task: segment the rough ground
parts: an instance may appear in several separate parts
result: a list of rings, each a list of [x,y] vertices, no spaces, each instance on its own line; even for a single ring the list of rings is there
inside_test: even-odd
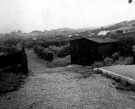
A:
[[[65,67],[57,68],[49,69],[51,68],[46,68],[45,63],[37,58],[32,51],[33,50],[29,50],[27,51],[29,63],[29,68],[32,70],[33,74],[31,74],[24,84],[18,91],[6,94],[7,95],[1,95],[0,98],[0,109],[135,109],[135,93],[133,92],[120,91],[115,89],[115,85],[112,85],[113,81],[104,77],[100,76],[101,75],[92,74],[91,70],[87,67],[76,66],[72,67]]]

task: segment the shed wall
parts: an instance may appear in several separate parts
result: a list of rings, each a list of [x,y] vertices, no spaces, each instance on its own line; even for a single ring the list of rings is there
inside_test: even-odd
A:
[[[81,39],[79,39],[70,41],[71,53],[71,64],[87,65],[91,65],[92,64],[96,61],[100,61],[103,60],[103,57],[109,56],[113,53],[115,52],[115,43],[99,43],[83,38]]]
[[[78,40],[74,40],[70,42],[71,46],[71,64],[75,64],[86,65],[91,65],[93,62],[97,57],[98,49],[97,50],[98,45],[97,47],[96,43],[93,42],[86,39],[80,39]]]

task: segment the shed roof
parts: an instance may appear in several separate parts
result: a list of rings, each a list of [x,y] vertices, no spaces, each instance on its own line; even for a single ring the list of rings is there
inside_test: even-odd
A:
[[[117,42],[117,40],[109,38],[100,38],[102,37],[98,38],[89,37],[85,36],[80,35],[76,36],[72,36],[69,38],[67,39],[71,41],[72,40],[85,39],[98,43],[112,43]]]
[[[118,41],[113,39],[107,38],[86,38],[86,39],[99,43],[113,43]]]

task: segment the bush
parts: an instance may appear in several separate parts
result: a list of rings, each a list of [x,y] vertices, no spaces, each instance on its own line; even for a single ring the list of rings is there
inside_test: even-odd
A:
[[[112,54],[113,61],[114,61],[118,60],[120,55],[118,54],[120,53],[115,52],[117,53]]]
[[[68,44],[62,48],[57,54],[57,57],[61,57],[60,58],[64,57],[68,55],[70,55],[70,45]]]
[[[96,68],[103,67],[104,66],[103,62],[94,62],[96,63],[92,64],[92,68]]]
[[[113,59],[112,58],[106,57],[103,62],[104,65],[107,66],[114,64],[113,63]]]
[[[53,51],[54,57],[57,57],[57,53],[64,47],[62,46],[59,47],[55,46],[49,46],[48,48],[52,53]]]
[[[24,46],[27,48],[33,48],[36,44],[36,42],[35,42],[31,39],[30,38],[25,40],[24,41]]]
[[[4,37],[4,39],[3,37],[0,41],[0,46],[9,47],[13,47],[17,45],[19,42],[22,46],[24,42],[24,40],[20,38],[11,38],[13,37],[9,38]]]
[[[57,46],[58,47],[66,45],[68,42],[67,40],[55,39],[49,39],[47,40],[43,39],[39,39],[37,42],[37,44],[42,46],[46,48],[48,48],[50,46]]]
[[[119,56],[119,53],[115,53],[111,56],[113,57],[109,57],[103,58],[105,59],[101,62],[96,62],[93,64],[92,65],[93,68],[97,67],[96,68],[105,66],[118,65],[118,64],[123,65],[129,65],[133,63],[133,57],[127,57]]]
[[[52,61],[53,62],[48,63],[48,65],[47,66],[52,68],[59,67],[63,67],[69,65],[70,65],[71,61],[70,63],[70,56],[69,55],[63,58],[57,58]]]
[[[26,75],[24,75],[20,72],[20,68],[17,66],[15,67],[7,67],[3,69],[0,69],[0,93],[5,93],[17,90],[17,88],[18,90],[21,84],[22,86],[22,82],[23,84],[25,77],[26,79]]]
[[[131,57],[118,57],[120,58],[113,63],[115,64],[128,65],[132,64],[133,62],[133,58]]]
[[[44,48],[44,47],[37,45],[35,46],[34,47],[34,51],[40,58],[45,60],[48,61],[52,61],[53,59],[53,53],[49,51],[49,50]]]
[[[117,44],[118,50],[121,56],[131,56],[133,54],[132,50],[132,46],[135,45],[135,37],[133,36],[129,36],[131,37],[124,37],[120,38]]]

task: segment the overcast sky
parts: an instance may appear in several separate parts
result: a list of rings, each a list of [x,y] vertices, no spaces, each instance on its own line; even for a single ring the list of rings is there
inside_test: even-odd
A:
[[[135,1],[132,2],[134,3],[128,4],[128,0],[0,0],[0,32],[9,32],[13,30],[17,30],[20,29],[24,32],[29,32],[33,30],[41,30],[61,28],[65,27],[72,28],[94,27],[96,27],[114,23],[122,21],[127,20],[135,19]]]

